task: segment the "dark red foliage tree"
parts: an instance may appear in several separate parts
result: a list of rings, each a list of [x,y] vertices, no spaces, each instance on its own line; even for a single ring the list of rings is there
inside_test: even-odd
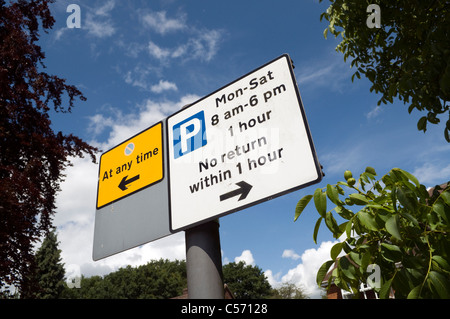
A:
[[[37,42],[40,36],[39,30],[46,32],[51,29],[55,21],[48,7],[55,0],[12,0],[7,2],[0,0],[0,286],[13,284],[20,289],[22,281],[26,279],[26,271],[32,268],[33,256],[32,249],[34,243],[52,227],[52,217],[55,212],[55,198],[64,175],[63,170],[70,165],[70,157],[83,157],[87,152],[95,163],[95,154],[98,150],[75,136],[52,131],[49,114],[52,108],[57,112],[70,112],[76,99],[87,100],[75,86],[66,84],[65,80],[42,71],[46,68],[43,62],[45,56]]]

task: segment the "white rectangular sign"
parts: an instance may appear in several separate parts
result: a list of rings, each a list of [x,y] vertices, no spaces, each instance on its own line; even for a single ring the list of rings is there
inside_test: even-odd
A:
[[[311,136],[289,56],[283,55],[167,118],[169,177],[170,222],[172,231],[182,230],[218,217],[256,204],[312,184],[320,182],[322,174]]]

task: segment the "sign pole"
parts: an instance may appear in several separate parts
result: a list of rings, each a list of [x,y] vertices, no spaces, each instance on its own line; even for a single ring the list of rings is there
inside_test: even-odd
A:
[[[186,246],[186,259],[187,275],[188,295],[189,299],[224,299],[224,291],[220,243],[219,226],[219,220],[214,220],[186,230],[185,232]]]

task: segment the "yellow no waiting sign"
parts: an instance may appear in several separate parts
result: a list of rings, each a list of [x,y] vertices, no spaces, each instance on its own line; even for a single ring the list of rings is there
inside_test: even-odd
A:
[[[163,160],[162,123],[160,122],[141,132],[106,152],[100,158],[97,198],[97,209],[102,207],[160,181],[163,179]]]

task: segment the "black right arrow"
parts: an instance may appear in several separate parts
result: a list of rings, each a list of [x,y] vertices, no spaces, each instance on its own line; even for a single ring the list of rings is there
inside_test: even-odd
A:
[[[220,195],[220,201],[223,201],[236,196],[241,195],[238,200],[239,201],[245,199],[249,193],[253,186],[249,184],[244,181],[242,181],[235,184],[239,186],[239,188],[230,192]]]
[[[140,177],[139,173],[138,175],[135,176],[127,180],[128,175],[124,177],[121,181],[118,186],[122,191],[124,191],[128,189],[127,185],[139,179]]]

